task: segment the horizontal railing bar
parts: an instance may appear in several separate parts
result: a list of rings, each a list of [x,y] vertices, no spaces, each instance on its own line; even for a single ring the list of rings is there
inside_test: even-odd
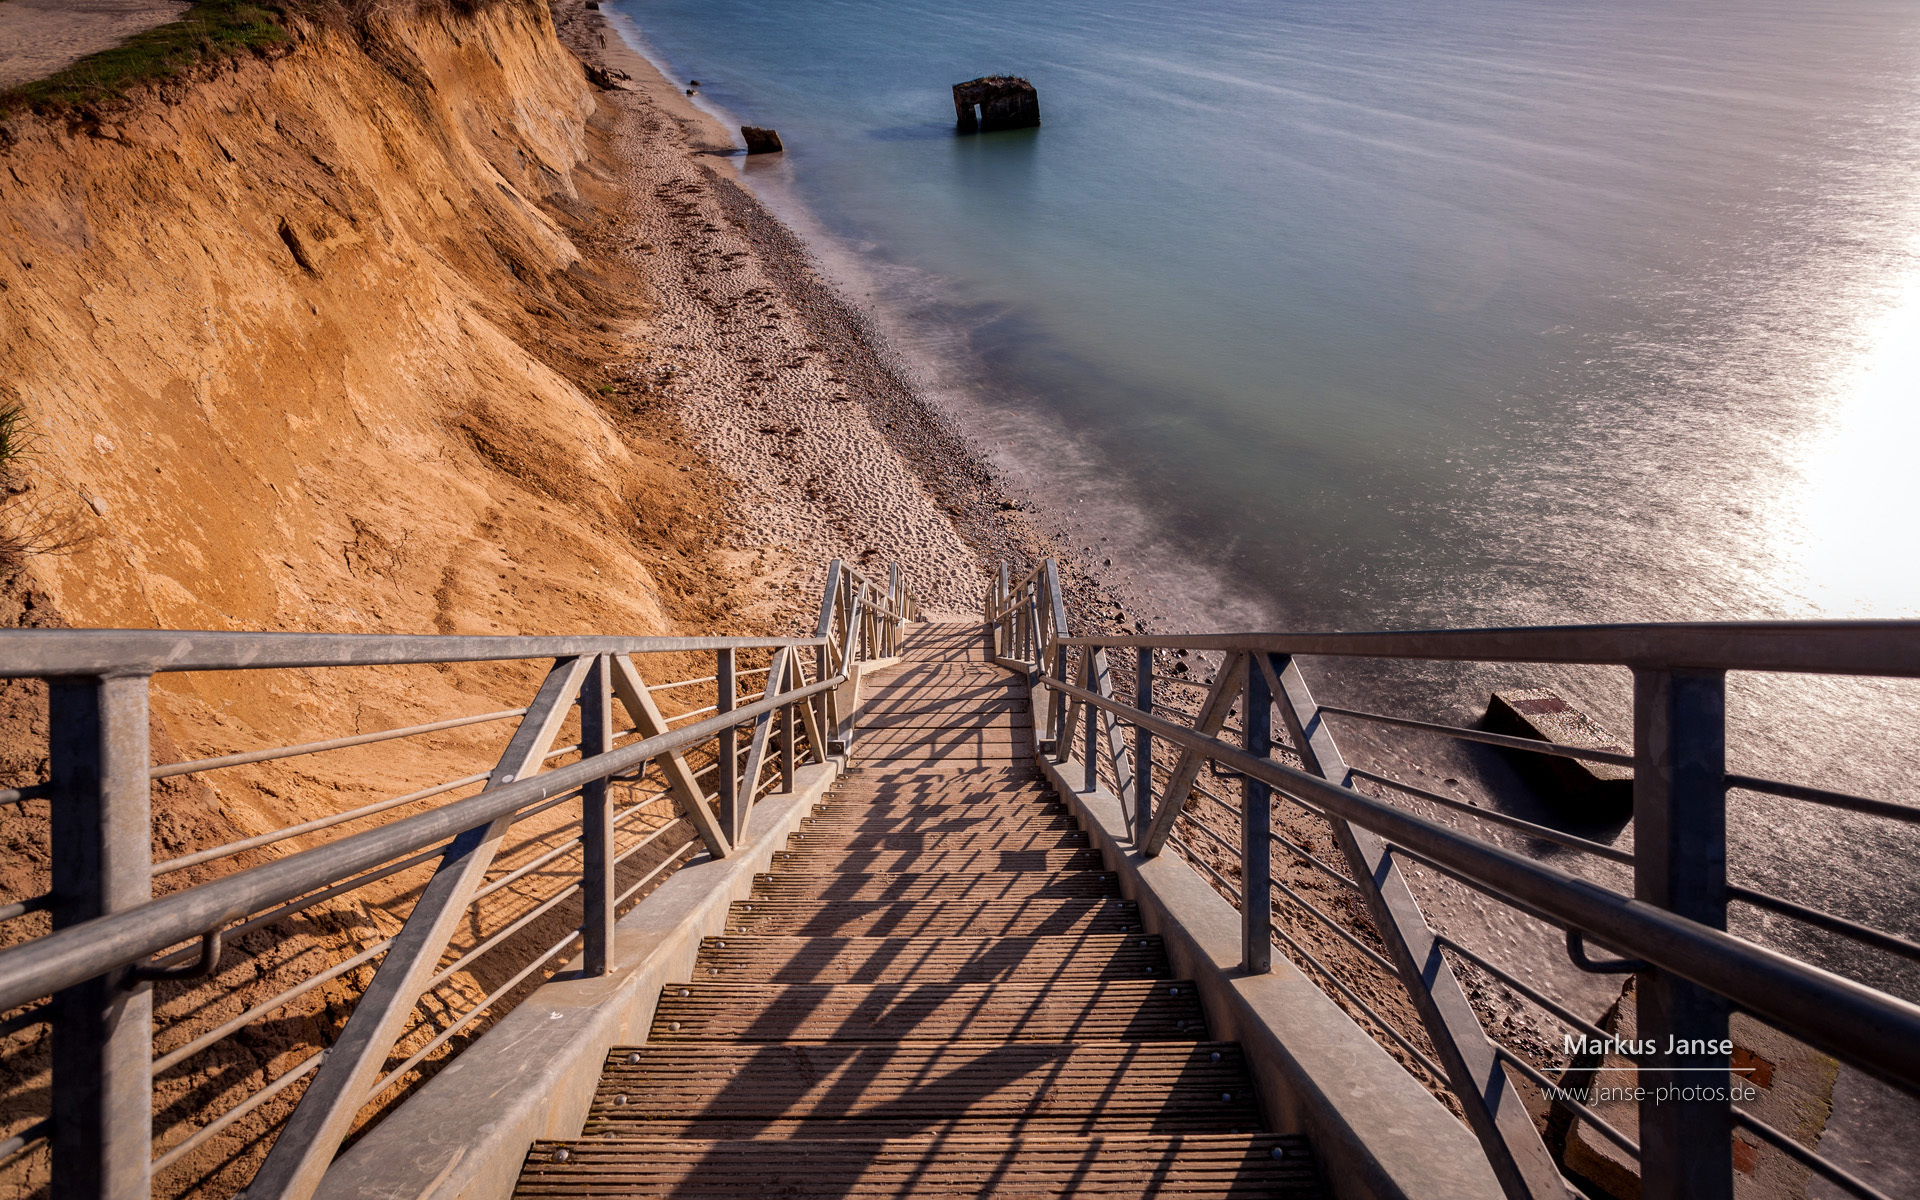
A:
[[[1449,737],[1523,751],[1631,767],[1635,762],[1631,754],[1499,734],[1435,723],[1352,710],[1329,705],[1321,705],[1319,712],[1340,715],[1375,723],[1439,733]]]
[[[1578,1111],[1578,1119],[1590,1124],[1623,1151],[1638,1160],[1640,1156],[1640,1148],[1638,1143],[1597,1115],[1591,1108],[1573,1101],[1561,1100]],[[1494,1042],[1493,1049],[1496,1057],[1514,1067],[1549,1094],[1561,1086],[1502,1045]]]
[[[31,1146],[49,1137],[52,1129],[51,1118],[46,1118],[36,1122],[12,1137],[0,1142],[0,1163],[10,1159]]]
[[[321,1050],[284,1074],[258,1092],[244,1100],[154,1160],[151,1169],[155,1174],[163,1170],[233,1122],[270,1100],[318,1067],[330,1051]]]
[[[385,825],[161,897],[130,909],[87,921],[0,951],[0,1011],[52,993],[275,904],[491,821],[660,755],[705,741],[725,728],[838,686],[846,677],[841,675],[743,707],[689,727],[651,737]]]
[[[426,664],[556,658],[601,654],[650,654],[738,649],[808,647],[826,644],[823,638],[797,638],[390,635],[98,629],[25,629],[0,632],[0,678],[71,676],[131,677],[167,672]]]
[[[376,802],[356,809],[183,856],[157,864],[152,869],[152,875],[156,877],[216,859],[321,830],[362,817],[372,815],[486,780],[492,772],[483,771],[409,794]]]
[[[1890,1196],[1825,1158],[1806,1148],[1790,1136],[1735,1105],[1730,1105],[1735,1122],[1752,1132],[1811,1171],[1858,1196],[1873,1200],[1893,1200]]]
[[[1057,644],[1402,659],[1614,665],[1901,677],[1920,675],[1920,621],[1876,621],[1733,622],[1547,626],[1352,633],[1226,633],[1222,634],[1060,637]]]
[[[386,952],[394,939],[388,938],[362,950],[359,954],[325,969],[251,1008],[247,1011],[153,1061],[151,1071],[157,1075],[210,1047],[262,1017],[323,984]]]
[[[50,1019],[52,1006],[49,1002],[26,1010],[0,1021],[0,1037],[6,1036]]]
[[[1221,835],[1208,828],[1205,824],[1198,821],[1188,820],[1187,826],[1199,832],[1211,840],[1236,859],[1240,856],[1240,848],[1234,845]]]
[[[1920,825],[1920,806],[1902,804],[1800,785],[1740,775],[1725,776],[1726,787],[1775,795],[1841,809],[1879,816]]]
[[[51,905],[53,896],[50,892],[5,905],[0,907],[0,921],[11,920],[31,913],[48,909]]]
[[[1300,895],[1284,882],[1276,878],[1268,880],[1271,885],[1308,910],[1310,914],[1365,956],[1392,979],[1399,980],[1399,974],[1393,964],[1378,952],[1364,944],[1326,913]]]
[[[718,711],[717,705],[711,705],[687,713],[677,714],[666,717],[665,721],[670,724],[673,722],[687,719]]]
[[[256,929],[273,923],[325,901],[424,863],[444,852],[449,842],[442,842],[381,868],[342,882],[253,917],[236,927],[223,931],[223,936],[230,941]],[[521,811],[514,816],[513,823],[519,824],[555,807],[577,794],[577,789]],[[166,955],[154,965],[165,966],[187,961],[200,953],[196,938],[194,943]]]
[[[649,831],[647,835],[634,845],[616,855],[613,861],[616,867],[667,833],[684,824],[689,824],[687,818],[677,816],[673,821],[655,830]]]
[[[1480,890],[1529,907],[1560,927],[1580,930],[1613,947],[1737,1002],[1750,1012],[1884,1080],[1909,1091],[1920,1091],[1920,1006],[1611,890],[1298,770],[1257,757],[1136,709],[1132,718],[1155,735],[1318,804],[1328,811],[1442,866]],[[1048,686],[1110,712],[1128,707],[1054,678]]]
[[[690,679],[649,686],[646,690],[650,693],[660,691],[671,690],[681,687],[717,681],[717,676],[710,675]]]
[[[1354,880],[1332,867],[1303,847],[1297,845],[1282,835],[1269,831],[1268,838],[1279,843],[1298,857],[1316,867],[1335,881],[1351,889],[1358,891],[1360,886]]]
[[[1855,939],[1861,942],[1912,960],[1920,961],[1920,944],[1815,908],[1807,907],[1762,891],[1730,885],[1728,889],[1729,898],[1778,913]]]
[[[149,778],[155,780],[181,775],[353,747],[510,718],[524,715],[528,709],[518,708],[360,735],[355,735],[273,749],[238,753],[219,757],[155,766],[149,769]]]
[[[1181,850],[1189,862],[1211,875],[1231,896],[1237,906],[1243,903],[1243,892],[1202,859],[1192,846],[1173,835],[1169,835],[1168,842]]]
[[[1322,976],[1328,981],[1436,1079],[1444,1081],[1448,1078],[1441,1067],[1403,1035],[1397,1028],[1349,987],[1337,974],[1278,925],[1271,930],[1289,950],[1303,958]]]
[[[385,952],[392,942],[390,937],[255,1006],[236,1018],[155,1060],[151,1070],[157,1074],[207,1048],[270,1012],[326,982]],[[574,838],[481,890],[474,897],[475,904],[491,892],[510,883],[579,844],[580,839]],[[626,851],[617,862],[648,844],[661,833],[683,822],[686,818],[676,818]],[[666,796],[662,796],[630,807],[615,818],[615,826]]]
[[[503,943],[513,935],[566,900],[583,890],[580,883],[575,882],[549,896],[443,968],[425,983],[421,990],[421,998],[450,980],[457,973]]]
[[[230,929],[223,930],[223,936],[229,943],[247,933],[303,911],[315,905],[425,863],[443,853],[451,842],[444,841],[377,870],[367,872],[265,911]],[[154,965],[167,966],[186,961],[198,954],[198,945],[190,945],[160,960]]]
[[[570,932],[559,941],[537,956],[517,973],[461,1016],[398,1067],[370,1088],[363,1103],[372,1101],[432,1052],[497,1002],[527,977],[583,935],[577,928]]]
[[[1451,950],[1548,1011],[1564,1023],[1598,1040],[1605,1041],[1611,1036],[1597,1026],[1586,1021],[1505,970],[1491,963],[1483,957],[1443,934],[1434,933],[1435,939],[1444,947]]]
[[[654,879],[671,864],[698,848],[701,843],[696,839],[675,850],[645,876],[632,885],[615,900],[615,907],[624,903],[643,887]]]
[[[1618,863],[1631,864],[1634,860],[1632,854],[1619,849],[1494,811],[1487,810],[1360,768],[1349,768],[1355,776],[1417,796],[1468,816],[1495,824]]]
[[[581,844],[582,837],[575,836],[497,879],[489,882],[475,893],[471,903],[477,903],[493,893],[517,881]],[[647,800],[627,807],[613,818],[613,826],[617,828],[632,817],[662,800],[671,798],[664,793]],[[675,817],[664,829],[685,818]]]

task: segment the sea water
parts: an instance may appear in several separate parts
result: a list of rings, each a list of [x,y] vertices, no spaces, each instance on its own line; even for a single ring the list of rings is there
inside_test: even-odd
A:
[[[728,119],[778,128],[786,154],[740,162],[747,181],[802,230],[1018,491],[1161,627],[1372,628],[1643,620],[1920,616],[1920,9],[1910,0],[1565,3],[1540,0],[1099,0],[616,0],[658,60]],[[1729,699],[1735,767],[1916,802],[1912,686],[1735,677]],[[1909,828],[1747,797],[1730,802],[1735,876],[1912,933],[1920,911]],[[1417,716],[1468,719],[1499,682],[1559,685],[1621,735],[1631,732],[1624,672],[1447,670],[1349,675],[1347,691]],[[997,72],[1035,83],[1044,123],[1036,130],[956,137],[950,85]],[[1832,942],[1747,914],[1746,929],[1819,956]],[[1850,955],[1829,961],[1912,995],[1912,982]],[[1629,846],[1631,829],[1589,831]]]

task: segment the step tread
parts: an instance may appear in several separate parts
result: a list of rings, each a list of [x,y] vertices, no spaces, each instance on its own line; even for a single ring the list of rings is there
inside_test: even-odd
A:
[[[697,955],[695,978],[708,978],[711,970],[727,980],[810,983],[961,982],[1007,982],[1025,979],[1164,978],[1169,975],[1162,941],[1156,936],[1115,934],[1071,939],[1046,937],[842,938],[739,935],[703,939]]]
[[[1313,1159],[1300,1138],[1272,1134],[1177,1134],[1068,1138],[859,1141],[826,1139],[778,1142],[634,1141],[596,1138],[569,1143],[537,1142],[529,1149],[516,1197],[618,1196],[731,1197],[758,1196],[805,1197],[887,1196],[952,1197],[1153,1196],[1307,1198],[1321,1195]],[[566,1162],[553,1161],[564,1146]]]
[[[592,1119],[619,1121],[696,1117],[722,1119],[880,1116],[893,1119],[996,1118],[1039,1116],[1207,1114],[1225,1130],[1257,1109],[1244,1055],[1236,1043],[1195,1041],[1056,1043],[1030,1041],[993,1044],[865,1043],[649,1045],[611,1049],[591,1106]]]

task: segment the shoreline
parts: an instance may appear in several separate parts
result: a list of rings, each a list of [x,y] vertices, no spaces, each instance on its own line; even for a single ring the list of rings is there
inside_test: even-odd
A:
[[[730,516],[740,553],[765,575],[773,603],[760,614],[777,623],[812,614],[801,600],[830,557],[881,570],[897,560],[926,610],[969,617],[978,612],[990,573],[1002,559],[1021,565],[1051,554],[1074,579],[1073,589],[1093,601],[1086,573],[1028,518],[951,416],[914,388],[896,352],[870,320],[829,283],[805,242],[742,181],[726,161],[742,155],[730,133],[623,36],[617,23],[578,0],[559,0],[552,8],[561,42],[616,85],[599,93],[620,116],[612,135],[625,196],[617,237],[648,278],[647,317],[633,330],[634,355],[616,371],[668,402],[703,454],[736,485]]]

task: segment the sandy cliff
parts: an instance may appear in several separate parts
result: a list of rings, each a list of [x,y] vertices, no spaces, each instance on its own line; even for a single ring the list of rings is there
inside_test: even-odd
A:
[[[627,377],[653,302],[621,250],[606,200],[618,188],[605,156],[614,119],[555,34],[545,4],[506,0],[469,6],[384,6],[294,26],[282,54],[242,60],[106,112],[14,117],[0,125],[0,404],[23,408],[33,452],[12,464],[0,520],[75,547],[1,563],[0,617],[6,624],[470,633],[748,631],[776,614],[737,606],[726,586],[754,573],[718,556],[730,486],[713,481],[662,395]],[[159,677],[154,685],[154,754],[162,761],[372,730],[525,704],[540,667],[527,665]],[[506,727],[463,729],[404,744],[166,781],[156,788],[155,857],[168,857],[441,781],[491,763]],[[163,1052],[193,1023],[228,1015],[395,929],[417,880],[404,875],[277,936],[254,935],[223,964],[219,1003],[175,989],[160,998]],[[300,1060],[341,1025],[364,979],[348,975],[157,1083],[161,1148]],[[161,1176],[166,1194],[230,1194],[250,1173],[276,1102]],[[0,785],[44,777],[45,706],[37,684],[0,685]],[[46,803],[0,806],[0,899],[46,890]],[[45,1106],[45,1045],[31,1032],[9,1039],[0,1123],[11,1134]],[[20,1195],[44,1186],[44,1149],[5,1165],[0,1191]],[[45,928],[40,914],[7,924],[8,940]],[[161,891],[226,866],[214,864],[162,878]]]

